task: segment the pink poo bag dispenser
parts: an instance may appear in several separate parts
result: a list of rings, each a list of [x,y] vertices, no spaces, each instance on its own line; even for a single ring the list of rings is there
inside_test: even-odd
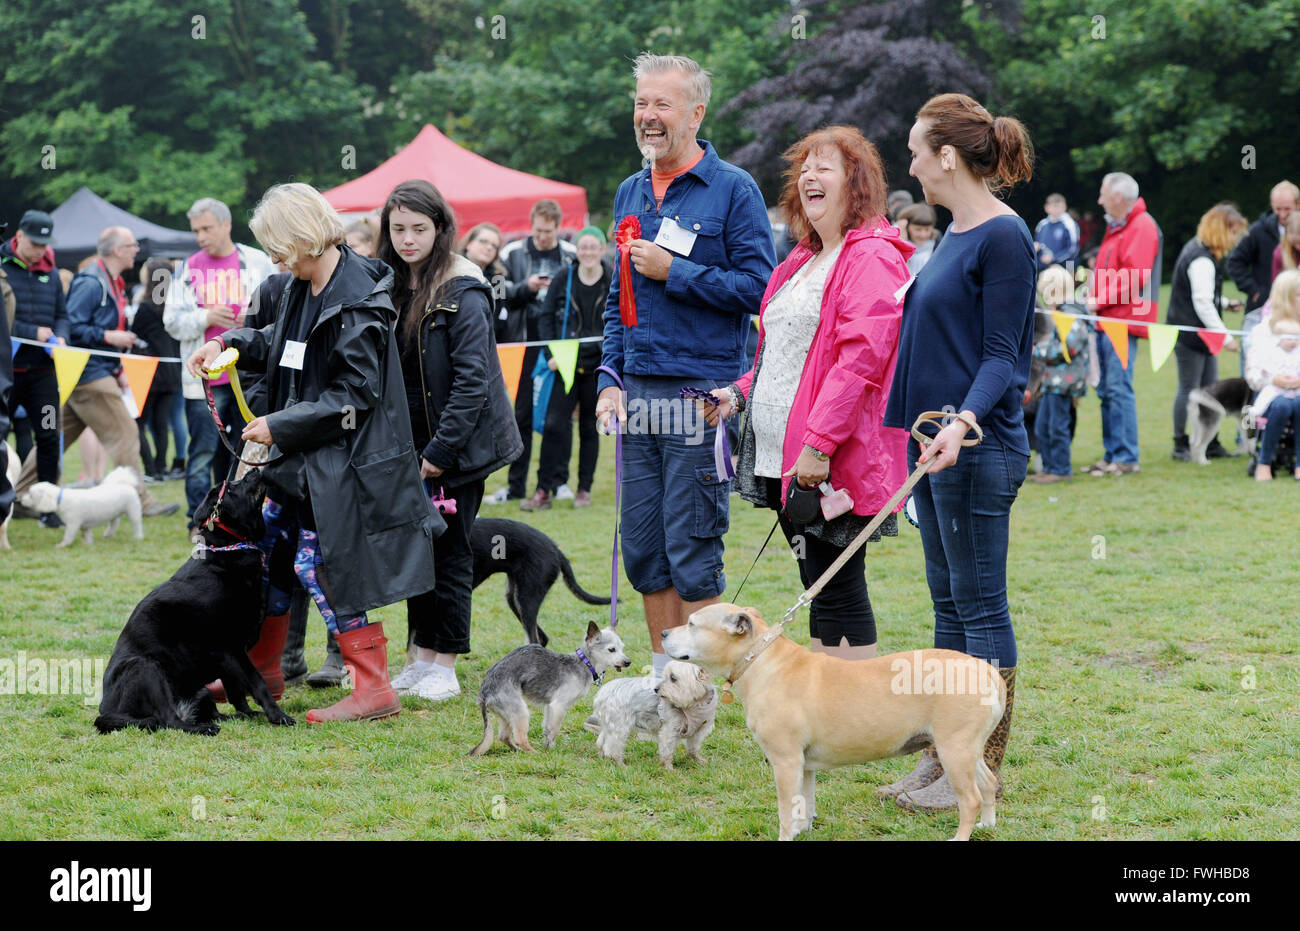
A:
[[[853,507],[853,502],[846,490],[842,489],[837,490],[832,488],[828,480],[819,485],[822,494],[820,505],[823,517],[828,522],[835,518],[851,511]]]

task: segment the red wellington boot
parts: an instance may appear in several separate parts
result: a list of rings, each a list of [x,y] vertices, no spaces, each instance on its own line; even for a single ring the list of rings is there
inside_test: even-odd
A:
[[[336,636],[345,667],[351,672],[353,684],[351,694],[329,708],[308,710],[306,720],[311,724],[335,721],[364,720],[376,720],[397,715],[400,711],[400,702],[389,681],[385,636],[380,622],[371,624]]]
[[[249,659],[265,680],[271,692],[273,699],[277,701],[282,697],[285,687],[281,664],[289,626],[289,613],[266,617],[262,626],[258,641],[248,652]],[[223,703],[228,701],[227,694],[220,679],[205,686],[217,702]]]

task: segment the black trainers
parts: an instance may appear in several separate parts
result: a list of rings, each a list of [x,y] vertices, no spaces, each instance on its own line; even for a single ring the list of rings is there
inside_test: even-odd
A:
[[[1216,437],[1206,449],[1205,456],[1209,459],[1229,458],[1233,455],[1224,447]]]
[[[40,514],[39,521],[40,526],[49,529],[61,529],[65,527],[64,523],[55,512]]]

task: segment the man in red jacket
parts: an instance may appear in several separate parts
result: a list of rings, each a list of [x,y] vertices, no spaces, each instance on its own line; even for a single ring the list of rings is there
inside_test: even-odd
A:
[[[1107,335],[1098,334],[1099,385],[1104,451],[1104,457],[1090,468],[1093,476],[1139,472],[1138,421],[1132,374],[1135,363],[1137,339],[1147,337],[1146,327],[1134,324],[1157,322],[1162,233],[1140,197],[1137,182],[1127,173],[1110,173],[1102,179],[1098,203],[1105,209],[1107,228],[1099,250],[1090,294],[1097,315],[1128,321],[1128,365],[1124,366]]]

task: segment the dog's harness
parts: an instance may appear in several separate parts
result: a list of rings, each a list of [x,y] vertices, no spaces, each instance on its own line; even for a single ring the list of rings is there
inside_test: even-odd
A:
[[[742,659],[732,671],[722,689],[721,702],[730,704],[734,701],[732,689],[735,683],[773,641],[784,634],[785,626],[792,622],[799,608],[809,605],[831,579],[878,528],[898,503],[902,501],[934,464],[934,459],[919,463],[902,486],[890,499],[870,522],[813,585],[799,596],[795,603],[786,613]],[[922,424],[933,424],[942,430],[941,420],[955,416],[946,412],[928,411],[919,415],[911,429],[912,436],[922,448],[930,446],[934,439],[921,432]],[[983,440],[983,430],[976,424],[968,424],[976,433],[975,438],[963,438],[961,445],[967,447],[976,445]]]
[[[578,648],[575,652],[577,656],[589,670],[593,678],[593,681],[599,683],[603,677],[603,675],[598,674],[596,670],[582,649]]]

